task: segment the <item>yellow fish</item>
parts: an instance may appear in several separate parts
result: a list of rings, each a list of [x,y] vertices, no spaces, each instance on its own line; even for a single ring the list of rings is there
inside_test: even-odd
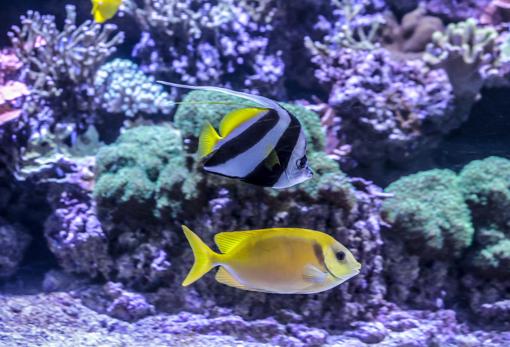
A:
[[[182,286],[188,286],[199,279],[214,267],[220,266],[215,278],[219,282],[239,289],[269,293],[290,294],[309,294],[321,292],[332,288],[351,278],[359,273],[361,266],[349,250],[329,235],[322,232],[307,229],[289,228],[273,228],[248,231],[224,232],[215,235],[215,242],[222,253],[213,252],[193,231],[183,225],[183,231],[193,251],[195,261],[189,273],[183,282]]]
[[[98,23],[103,23],[107,20],[111,19],[117,12],[123,0],[92,0],[93,7],[91,12],[94,17],[94,20]]]

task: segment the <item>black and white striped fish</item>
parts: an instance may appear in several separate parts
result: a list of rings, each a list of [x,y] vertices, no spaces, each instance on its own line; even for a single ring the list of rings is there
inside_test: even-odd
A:
[[[199,137],[199,153],[203,159],[203,169],[207,172],[241,180],[245,182],[261,186],[279,189],[290,187],[311,178],[313,174],[307,163],[306,150],[306,139],[301,125],[297,118],[273,100],[261,96],[238,92],[223,88],[206,86],[190,86],[164,82],[159,82],[175,87],[213,91],[219,92],[243,98],[254,102],[261,107],[251,107],[238,109],[226,115],[222,120],[219,126],[219,134],[210,123],[205,124]]]

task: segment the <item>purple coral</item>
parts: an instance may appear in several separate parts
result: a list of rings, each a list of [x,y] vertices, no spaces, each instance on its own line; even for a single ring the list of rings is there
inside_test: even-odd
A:
[[[139,60],[144,71],[169,80],[179,80],[187,84],[218,84],[233,88],[259,92],[272,95],[282,94],[284,66],[279,49],[270,48],[268,36],[274,28],[270,23],[275,11],[264,2],[258,6],[242,1],[237,3],[226,0],[221,0],[214,4],[201,2],[194,0],[179,1],[171,0],[149,0],[141,8],[129,1],[125,6],[128,12],[134,16],[143,31],[141,39],[133,51],[133,57]]]
[[[437,144],[441,136],[457,126],[461,120],[453,118],[451,113],[453,98],[452,90],[445,73],[441,71],[427,71],[421,61],[394,61],[386,50],[380,49],[367,52],[346,48],[326,53],[320,50],[315,50],[315,55],[312,61],[318,66],[316,76],[320,82],[331,88],[329,103],[334,110],[337,120],[329,126],[330,137],[339,138],[338,147],[347,144],[351,146],[352,155],[358,162],[368,165],[388,160],[397,163],[401,163],[415,156],[421,152]]]
[[[45,224],[45,235],[50,249],[59,262],[60,266],[67,271],[82,274],[86,274],[91,277],[106,276],[110,271],[112,265],[108,253],[107,237],[96,215],[94,203],[87,197],[87,193],[76,189],[69,189],[60,193],[55,191],[53,201],[54,211]]]

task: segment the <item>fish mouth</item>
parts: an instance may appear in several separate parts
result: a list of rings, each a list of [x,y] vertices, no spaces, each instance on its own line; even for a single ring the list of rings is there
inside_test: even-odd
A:
[[[351,273],[347,275],[342,276],[338,276],[333,273],[328,267],[326,263],[324,263],[326,269],[329,274],[335,278],[338,279],[345,281],[359,274],[361,269],[361,265],[359,262],[356,268],[353,268]]]

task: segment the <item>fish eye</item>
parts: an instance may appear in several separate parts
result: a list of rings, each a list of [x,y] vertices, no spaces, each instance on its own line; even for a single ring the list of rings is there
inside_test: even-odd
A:
[[[300,170],[305,168],[307,162],[307,158],[305,154],[304,156],[297,160],[296,163],[297,168],[300,169]]]
[[[336,258],[338,261],[342,261],[345,260],[346,255],[344,251],[340,251],[335,253]]]

